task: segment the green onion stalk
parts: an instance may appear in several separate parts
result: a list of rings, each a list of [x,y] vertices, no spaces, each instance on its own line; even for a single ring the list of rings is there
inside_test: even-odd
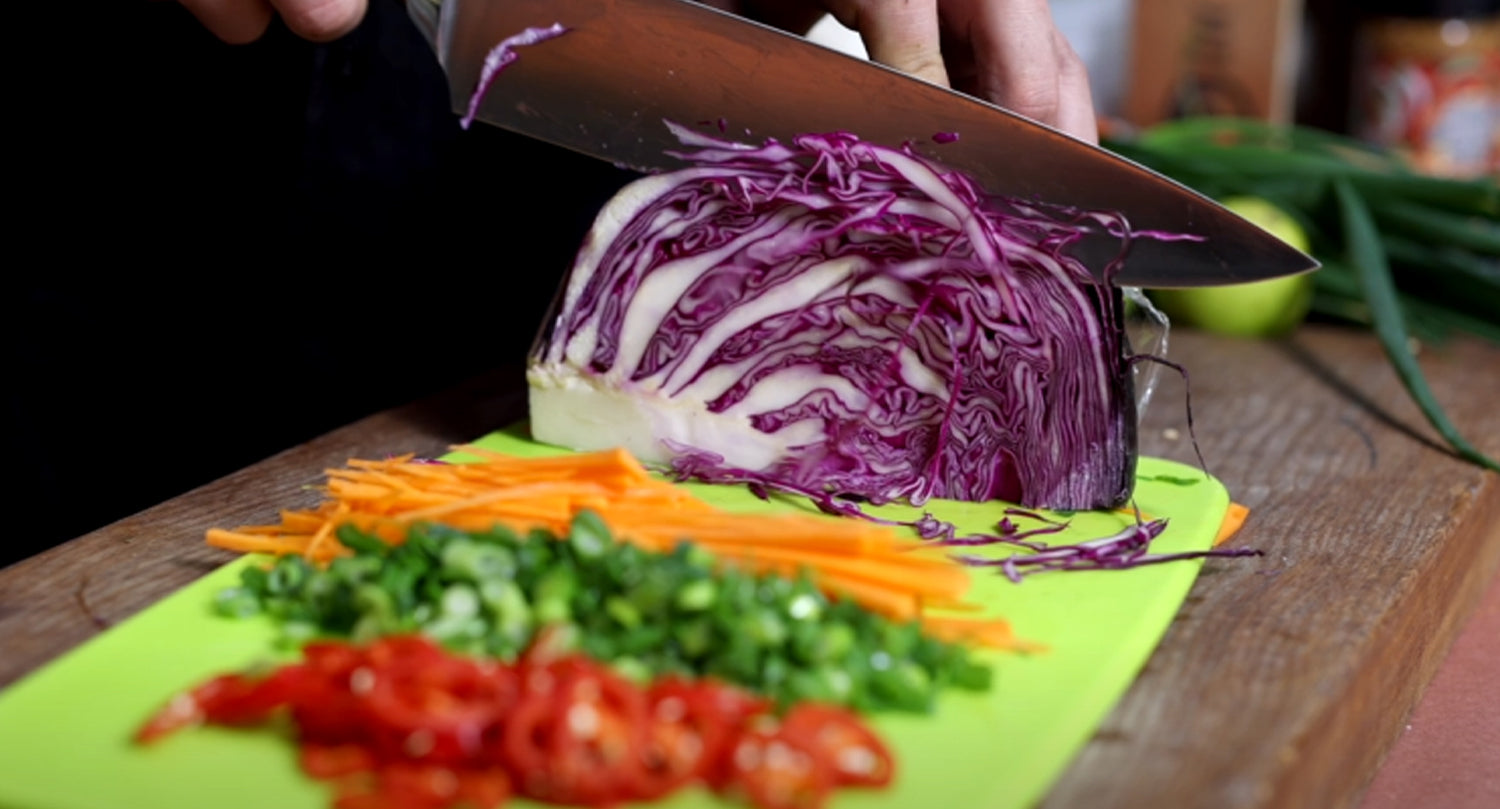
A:
[[[1247,195],[1262,198],[1289,213],[1309,235],[1312,253],[1324,266],[1314,274],[1313,317],[1372,329],[1408,394],[1457,456],[1498,472],[1500,465],[1469,442],[1447,416],[1426,381],[1413,352],[1413,338],[1438,345],[1460,333],[1500,345],[1500,187],[1495,178],[1457,179],[1428,176],[1413,171],[1396,153],[1319,129],[1232,118],[1202,117],[1169,121],[1143,130],[1110,135],[1103,146],[1218,200]]]

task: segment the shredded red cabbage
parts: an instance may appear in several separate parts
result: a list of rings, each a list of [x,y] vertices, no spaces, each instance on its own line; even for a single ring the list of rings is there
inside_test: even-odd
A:
[[[1023,576],[1046,571],[1124,569],[1179,560],[1210,557],[1236,557],[1261,555],[1262,551],[1245,549],[1218,549],[1162,554],[1148,553],[1150,543],[1167,528],[1167,520],[1138,521],[1113,535],[1070,545],[1033,547],[1031,553],[1015,554],[999,558],[954,553],[951,558],[968,566],[996,568],[1012,581],[1019,582]]]
[[[559,23],[546,27],[531,27],[503,40],[488,52],[481,66],[481,72],[465,113],[460,122],[461,128],[468,129],[476,117],[481,103],[498,75],[519,57],[514,48],[533,45],[564,34],[568,30]]]

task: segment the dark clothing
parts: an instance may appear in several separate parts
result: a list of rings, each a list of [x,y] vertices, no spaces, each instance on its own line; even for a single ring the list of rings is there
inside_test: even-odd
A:
[[[373,0],[362,27],[335,43],[314,46],[276,27],[261,42],[236,48],[219,43],[175,3],[114,0],[70,12],[67,56],[33,63],[20,129],[28,145],[15,156],[23,216],[14,221],[5,339],[8,449],[24,480],[9,512],[22,518],[0,549],[3,565],[111,521],[345,423],[522,357],[597,208],[631,176],[602,163],[482,125],[460,131],[441,72],[398,2]],[[99,474],[87,461],[92,455],[129,458],[127,474]]]

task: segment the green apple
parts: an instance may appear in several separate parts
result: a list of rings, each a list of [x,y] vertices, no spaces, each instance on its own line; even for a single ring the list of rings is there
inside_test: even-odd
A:
[[[1301,323],[1311,304],[1313,290],[1311,273],[1243,284],[1213,287],[1150,290],[1149,295],[1174,323],[1222,334],[1249,337],[1271,337],[1289,333]],[[1303,252],[1309,251],[1308,236],[1295,218],[1265,199],[1249,196],[1236,196],[1221,200],[1222,204]]]

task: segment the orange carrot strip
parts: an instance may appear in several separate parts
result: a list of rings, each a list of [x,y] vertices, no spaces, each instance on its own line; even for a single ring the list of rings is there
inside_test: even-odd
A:
[[[283,525],[249,525],[245,526],[240,526],[235,529],[237,533],[245,534],[266,535],[280,535],[287,532],[287,528]]]
[[[972,602],[950,599],[939,596],[927,596],[923,600],[924,614],[929,610],[939,610],[947,612],[954,612],[969,613],[980,612],[986,609],[982,605]]]
[[[328,539],[333,533],[334,527],[339,523],[339,518],[348,514],[348,505],[341,504],[329,520],[325,521],[321,527],[314,534],[308,542],[306,555],[317,558],[326,552],[324,546]]]
[[[328,490],[344,500],[378,500],[388,498],[393,495],[392,489],[387,486],[336,479],[329,482]]]
[[[955,619],[924,616],[922,620],[923,629],[939,639],[955,643],[971,643],[1000,650],[1030,652],[1045,650],[1045,645],[1015,637],[1010,624],[1002,619]]]
[[[281,528],[286,531],[312,533],[321,523],[323,518],[318,515],[306,510],[284,510],[280,513],[281,521]]]
[[[779,549],[760,548],[734,556],[803,565],[814,572],[837,576],[841,579],[855,579],[867,584],[913,593],[955,596],[965,591],[969,584],[968,574],[961,568],[951,563],[944,566],[921,569],[901,564],[883,564],[875,560],[816,554],[794,549]]]
[[[859,580],[829,575],[819,577],[819,586],[831,595],[849,598],[872,610],[899,621],[908,621],[917,619],[920,614],[920,604],[918,599],[909,593],[893,590]]]
[[[1226,512],[1212,544],[1216,547],[1226,541],[1240,530],[1249,515],[1249,508],[1239,503],[1231,502]]]
[[[266,553],[279,554],[300,553],[306,546],[305,542],[289,537],[271,537],[254,534],[248,534],[220,529],[209,529],[206,538],[208,544],[223,549],[248,553]]]
[[[644,531],[668,540],[687,537],[698,544],[719,548],[796,547],[809,543],[809,533],[804,525],[793,522],[758,522],[748,525],[725,519],[722,514],[715,514],[713,522],[702,522],[692,519],[688,514],[662,513],[659,509],[650,514],[638,514],[609,505],[597,509],[601,518],[621,532]],[[818,536],[818,553],[864,555],[879,553],[881,549],[870,537],[851,533]]]

